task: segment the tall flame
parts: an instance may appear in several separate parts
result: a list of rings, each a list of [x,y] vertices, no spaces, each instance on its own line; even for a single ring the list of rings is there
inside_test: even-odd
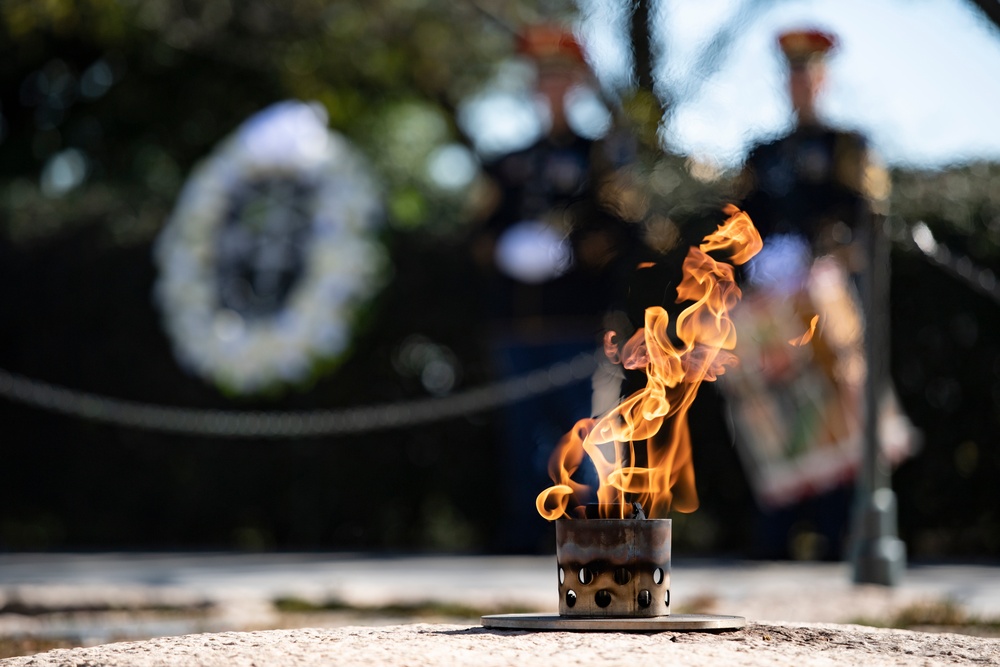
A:
[[[538,513],[550,521],[566,515],[571,501],[581,505],[589,488],[571,478],[587,454],[595,465],[600,483],[596,495],[603,518],[624,518],[627,506],[638,500],[649,518],[665,517],[672,507],[686,513],[698,507],[687,415],[701,382],[714,380],[738,360],[732,353],[737,337],[729,313],[743,295],[734,280],[734,265],[746,262],[762,249],[762,240],[747,214],[730,205],[725,211],[729,218],[697,247],[691,247],[683,264],[683,277],[677,289],[677,303],[692,302],[677,317],[674,334],[680,344],[674,345],[668,332],[669,316],[663,307],[646,308],[644,326],[619,347],[612,331],[605,336],[605,349],[610,359],[629,368],[646,368],[647,386],[621,401],[615,408],[597,419],[582,419],[560,441],[550,461],[549,473],[555,483],[536,498]],[[732,264],[719,262],[708,254],[713,251],[726,251]]]

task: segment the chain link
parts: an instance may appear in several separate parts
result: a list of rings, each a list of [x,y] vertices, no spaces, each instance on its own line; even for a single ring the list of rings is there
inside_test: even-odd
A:
[[[598,363],[596,353],[584,353],[566,361],[510,379],[442,398],[423,398],[405,402],[330,410],[293,412],[237,411],[179,408],[128,401],[75,390],[28,378],[0,369],[0,397],[37,408],[82,419],[125,427],[198,436],[249,437],[279,439],[288,438],[351,435],[432,423],[492,409],[581,381],[592,374]],[[926,225],[919,222],[912,226],[901,223],[905,233],[889,233],[892,240],[908,250],[918,250],[933,263],[1000,304],[1000,284],[991,270],[978,267],[968,257],[955,253],[935,240]]]
[[[123,427],[199,436],[284,438],[350,435],[420,425],[484,411],[554,390],[589,378],[597,366],[596,353],[583,353],[569,360],[510,379],[441,398],[426,398],[391,404],[302,412],[230,411],[170,407],[123,400],[75,390],[28,378],[0,369],[0,396],[19,403],[65,415]]]
[[[991,298],[994,302],[1000,304],[1000,286],[994,273],[991,269],[980,267],[967,256],[955,252],[936,240],[925,222],[919,221],[911,226],[902,221],[896,220],[894,224],[887,225],[891,240],[906,249],[919,251],[926,259],[965,284],[972,289]]]

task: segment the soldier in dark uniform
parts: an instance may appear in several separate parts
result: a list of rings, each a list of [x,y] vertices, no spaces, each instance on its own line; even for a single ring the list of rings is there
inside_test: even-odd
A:
[[[570,33],[552,26],[535,26],[525,31],[519,39],[519,53],[534,63],[537,73],[535,91],[549,110],[550,127],[544,136],[527,148],[502,156],[485,167],[492,199],[471,247],[483,281],[483,307],[490,353],[498,375],[509,379],[599,349],[605,312],[623,291],[638,239],[638,225],[623,220],[605,195],[616,169],[628,162],[628,144],[615,138],[591,139],[577,135],[569,124],[564,103],[568,92],[591,76],[581,47]],[[502,445],[501,480],[504,506],[496,549],[512,552],[532,552],[553,548],[549,527],[535,510],[534,499],[549,484],[548,461],[555,444],[579,420],[605,408],[592,402],[592,383],[585,381],[510,404],[501,414]]]
[[[757,300],[773,319],[762,316],[740,335],[756,339],[743,369],[732,377],[729,386],[743,439],[751,441],[748,448],[788,461],[791,475],[762,502],[756,549],[758,557],[786,558],[792,555],[834,559],[842,557],[856,465],[840,454],[846,443],[860,440],[861,389],[864,373],[860,311],[850,294],[867,266],[865,249],[887,195],[888,179],[873,159],[864,135],[827,126],[818,116],[817,99],[825,80],[827,55],[837,47],[834,35],[818,30],[796,30],[780,34],[778,42],[788,64],[788,89],[796,123],[791,133],[753,149],[738,180],[738,196],[764,240],[764,250],[748,265],[747,286],[751,304],[755,290],[772,301]],[[822,310],[816,303],[814,279],[818,259],[846,280],[835,296],[841,316],[824,314],[823,328],[806,348],[794,348],[784,335],[774,335],[771,344],[759,344],[763,330],[787,327],[805,329],[812,314]],[[839,338],[824,334],[837,331],[839,316]],[[858,326],[845,324],[854,317]]]
[[[852,272],[861,270],[860,260],[850,249],[858,246],[854,243],[886,196],[887,179],[874,162],[865,137],[859,133],[837,129],[823,123],[818,116],[817,100],[825,81],[827,54],[837,45],[834,35],[816,30],[786,32],[779,37],[779,44],[788,62],[790,98],[797,124],[789,134],[755,148],[747,160],[739,184],[744,208],[750,215],[765,241],[773,234],[798,235],[808,242],[814,256],[833,254],[846,261]]]

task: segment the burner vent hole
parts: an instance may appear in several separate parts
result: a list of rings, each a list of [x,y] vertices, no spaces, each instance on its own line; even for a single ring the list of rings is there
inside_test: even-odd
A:
[[[560,585],[564,584],[565,582],[565,572],[564,568],[560,567],[559,566],[558,573],[559,581]]]
[[[580,583],[586,585],[592,582],[594,577],[594,573],[587,567],[582,567],[579,572],[579,579]]]
[[[664,572],[662,568],[656,568],[653,573],[653,579],[654,583],[658,585],[662,583],[664,578]]]
[[[645,589],[640,591],[637,597],[637,601],[640,607],[645,608],[650,607],[652,600],[652,596],[650,591]]]
[[[615,582],[620,585],[624,585],[628,584],[631,579],[631,574],[627,568],[621,567],[615,570],[614,577]]]
[[[605,608],[609,606],[612,601],[612,597],[610,592],[606,589],[598,590],[595,596],[595,602],[599,608]]]
[[[670,602],[670,590],[668,589],[665,594],[665,603],[669,608]]]
[[[566,594],[566,605],[571,608],[575,605],[577,598],[576,593],[572,590],[568,590]]]

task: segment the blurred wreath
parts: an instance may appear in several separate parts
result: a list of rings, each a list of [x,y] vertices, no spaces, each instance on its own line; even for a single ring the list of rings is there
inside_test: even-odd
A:
[[[178,361],[186,368],[230,393],[253,394],[303,382],[315,373],[318,362],[337,362],[350,342],[353,314],[373,293],[383,272],[384,252],[372,234],[382,216],[378,196],[365,164],[344,138],[328,130],[323,108],[293,100],[272,105],[247,120],[192,172],[156,245],[155,258],[160,273],[154,293]]]

